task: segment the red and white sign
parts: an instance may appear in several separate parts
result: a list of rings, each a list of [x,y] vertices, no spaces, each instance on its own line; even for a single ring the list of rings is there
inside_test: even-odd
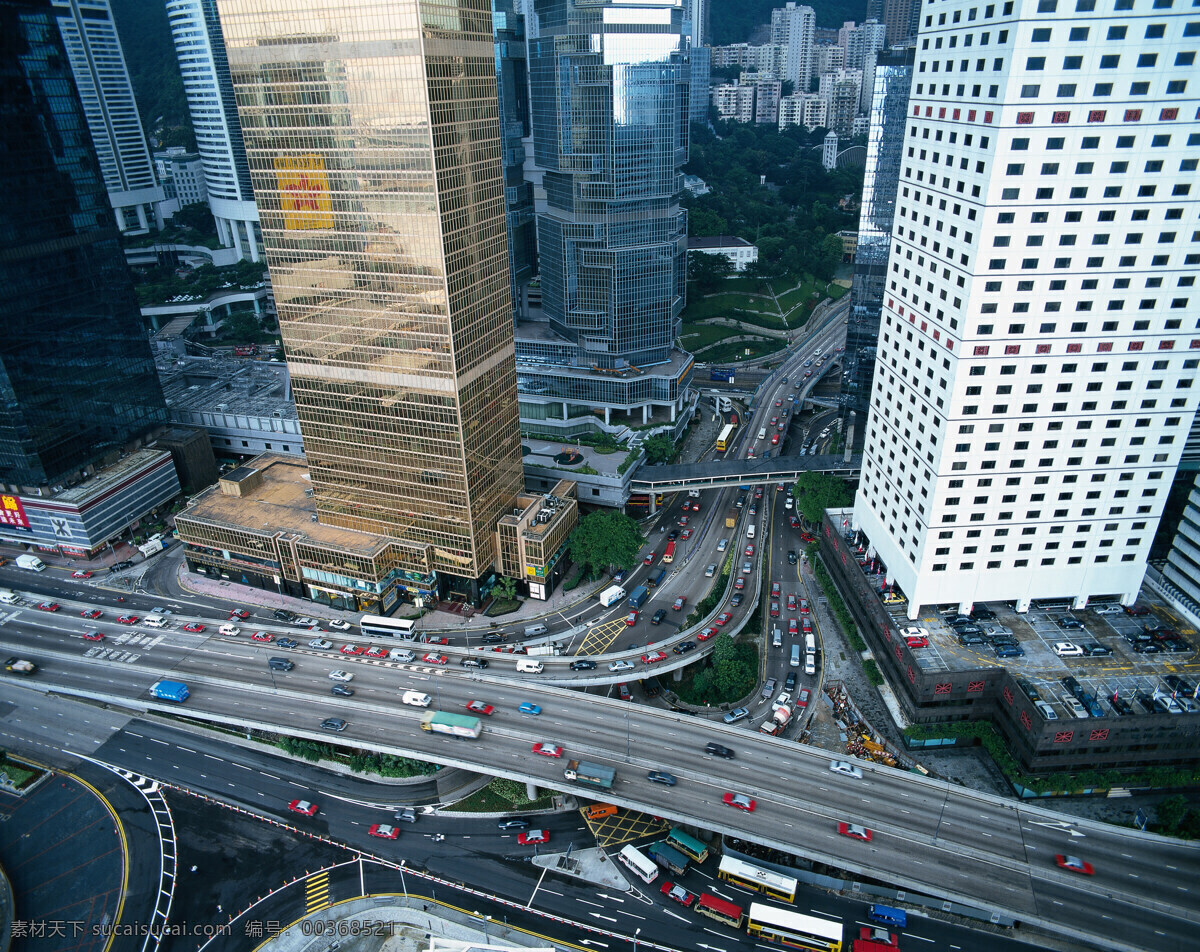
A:
[[[4,494],[0,496],[0,524],[29,530],[30,525],[22,504],[20,498],[14,495]]]

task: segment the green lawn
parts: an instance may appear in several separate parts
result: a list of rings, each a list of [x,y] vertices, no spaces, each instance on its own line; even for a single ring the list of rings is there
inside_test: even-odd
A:
[[[537,800],[531,801],[524,796],[525,785],[511,780],[498,778],[487,786],[454,804],[454,811],[484,813],[498,813],[530,809],[546,809],[553,805],[553,791],[543,791]]]
[[[723,341],[730,336],[737,333],[737,328],[714,325],[701,325],[684,323],[680,339],[684,348],[694,353],[703,348]]]
[[[720,344],[704,350],[702,353],[694,352],[699,359],[709,362],[726,362],[747,360],[771,354],[784,349],[786,342],[782,340],[755,339],[753,340]],[[750,353],[746,354],[747,349]]]

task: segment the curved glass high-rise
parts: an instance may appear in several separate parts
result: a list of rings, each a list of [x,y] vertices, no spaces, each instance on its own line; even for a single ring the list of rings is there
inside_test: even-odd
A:
[[[577,363],[606,369],[657,364],[669,360],[685,297],[687,213],[680,207],[683,180],[679,170],[688,157],[689,67],[685,14],[681,0],[637,0],[631,3],[534,0],[539,34],[529,40],[529,72],[535,161],[544,172],[545,203],[537,212],[543,310],[553,330],[577,346]]]
[[[256,261],[260,258],[258,218],[232,86],[216,0],[167,0],[166,8],[205,178],[208,201],[223,245],[236,248],[241,257]]]

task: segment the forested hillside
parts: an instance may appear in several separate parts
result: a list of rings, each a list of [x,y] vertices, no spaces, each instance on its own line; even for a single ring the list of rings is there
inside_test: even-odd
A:
[[[786,7],[786,0],[711,0],[710,25],[712,30],[714,46],[748,41],[753,31],[759,26],[770,23],[772,9]],[[865,19],[866,0],[795,0],[798,5],[810,5],[816,13],[817,25],[823,27],[839,27],[846,21],[853,20],[859,23]]]
[[[186,101],[171,37],[164,3],[160,0],[110,0],[134,89],[140,115],[148,137],[159,140],[161,145],[180,145],[190,149],[195,147]]]

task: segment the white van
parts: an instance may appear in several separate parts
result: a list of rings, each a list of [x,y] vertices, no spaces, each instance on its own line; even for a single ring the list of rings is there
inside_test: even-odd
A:
[[[15,604],[19,602],[20,598],[11,590],[4,589],[0,591],[0,603],[9,604]]]
[[[546,625],[542,624],[536,624],[531,626],[525,627],[525,637],[535,637],[544,633],[548,630]]]
[[[759,429],[757,440],[764,440],[766,437],[766,431],[765,426]]]
[[[756,527],[752,522],[747,525],[746,537],[750,539],[755,539]]]
[[[816,671],[815,660],[815,653],[809,651],[805,656],[805,661],[804,670],[806,675],[815,675]]]
[[[790,667],[799,667],[800,663],[800,648],[799,644],[793,644],[791,650]]]
[[[237,627],[231,624],[221,625],[219,629],[219,634],[226,636],[236,636],[240,634],[240,628]]]
[[[775,627],[773,634],[772,647],[778,648],[782,646],[782,633],[781,629]]]
[[[805,634],[805,651],[809,653],[815,653],[815,636],[812,632]]]
[[[516,666],[516,671],[526,673],[542,673],[544,666],[542,662],[529,658],[517,659]]]
[[[169,620],[161,615],[152,614],[144,617],[143,624],[147,627],[160,629],[169,627]]]
[[[405,649],[391,649],[389,652],[389,660],[405,663],[413,662],[417,656],[413,651]]]
[[[409,705],[423,707],[428,707],[432,699],[429,695],[416,691],[405,691],[402,696],[402,703]]]

